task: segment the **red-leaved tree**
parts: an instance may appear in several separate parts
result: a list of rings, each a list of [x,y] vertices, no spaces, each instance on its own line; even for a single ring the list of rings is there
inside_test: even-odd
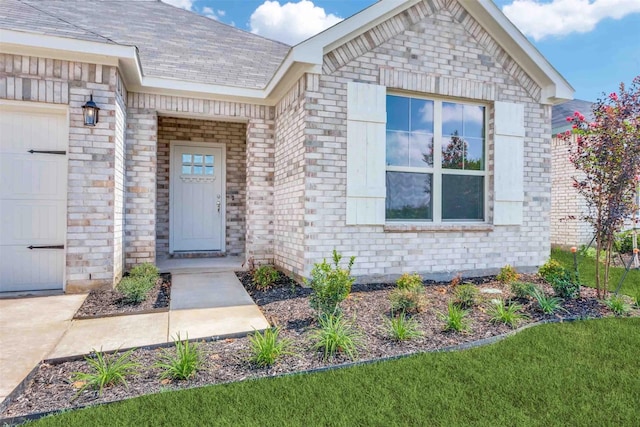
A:
[[[574,178],[574,187],[586,199],[588,211],[582,218],[594,227],[596,242],[596,286],[599,299],[603,298],[607,292],[613,244],[615,236],[638,208],[635,203],[636,178],[640,173],[640,76],[637,76],[628,88],[622,83],[618,92],[600,99],[593,105],[594,122],[588,122],[580,112],[575,112],[573,117],[568,117],[567,121],[572,122],[574,130],[558,134],[558,138],[566,141],[569,146],[569,160],[582,175]],[[604,250],[604,272],[599,261]]]

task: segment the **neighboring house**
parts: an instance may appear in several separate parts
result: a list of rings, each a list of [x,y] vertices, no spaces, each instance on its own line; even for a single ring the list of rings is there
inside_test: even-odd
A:
[[[298,277],[308,276],[314,263],[336,250],[357,258],[353,273],[364,281],[416,271],[432,277],[490,274],[509,263],[526,272],[545,262],[550,248],[551,148],[551,106],[571,98],[574,90],[490,0],[383,0],[293,48],[156,1],[100,1],[0,0],[0,86],[2,173],[0,236],[0,291],[61,288],[73,293],[115,283],[130,265],[174,256],[227,254],[272,264]],[[101,110],[96,127],[84,126],[82,108],[91,95]],[[60,246],[65,249],[28,249],[28,246]],[[58,151],[64,154],[31,153],[27,150]]]

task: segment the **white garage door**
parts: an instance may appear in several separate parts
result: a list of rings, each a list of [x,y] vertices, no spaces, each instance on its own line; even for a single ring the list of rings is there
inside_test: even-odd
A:
[[[67,185],[67,166],[68,124],[66,110],[61,110],[30,105],[9,104],[0,106],[0,292],[62,289],[64,277],[65,237]]]

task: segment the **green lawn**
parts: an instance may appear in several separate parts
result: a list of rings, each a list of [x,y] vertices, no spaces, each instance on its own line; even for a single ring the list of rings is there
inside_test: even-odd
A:
[[[467,425],[515,425],[636,426],[640,415],[640,357],[640,318],[608,319],[546,325],[532,328],[494,345],[460,352],[419,355],[399,360],[321,373],[258,380],[147,396],[119,403],[59,415],[41,420],[37,425],[48,426],[161,426],[227,425],[232,426],[381,426],[404,425],[452,426]]]
[[[581,283],[586,286],[595,287],[595,260],[587,257],[582,257],[578,255],[578,266]],[[631,269],[627,275],[621,289],[621,293],[632,296],[640,295],[640,270]],[[574,267],[573,254],[567,251],[563,251],[558,249],[552,249],[551,254],[551,258],[555,259],[561,263],[564,267],[572,271]],[[609,290],[615,290],[625,269],[620,267],[616,268],[615,267],[610,270]]]

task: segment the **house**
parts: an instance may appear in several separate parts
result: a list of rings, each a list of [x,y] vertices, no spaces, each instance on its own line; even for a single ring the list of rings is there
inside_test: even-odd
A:
[[[551,146],[551,106],[571,98],[574,90],[490,0],[383,0],[293,48],[153,0],[68,2],[53,0],[0,0],[0,69],[1,147],[0,290],[55,289],[76,292],[114,284],[131,265],[175,256],[234,255],[275,266],[297,277],[308,277],[313,265],[334,250],[357,258],[353,273],[362,280],[379,280],[413,270],[432,277],[489,274],[508,263],[525,272],[545,262],[550,246]],[[83,107],[91,98],[100,109],[96,126],[84,126]]]

